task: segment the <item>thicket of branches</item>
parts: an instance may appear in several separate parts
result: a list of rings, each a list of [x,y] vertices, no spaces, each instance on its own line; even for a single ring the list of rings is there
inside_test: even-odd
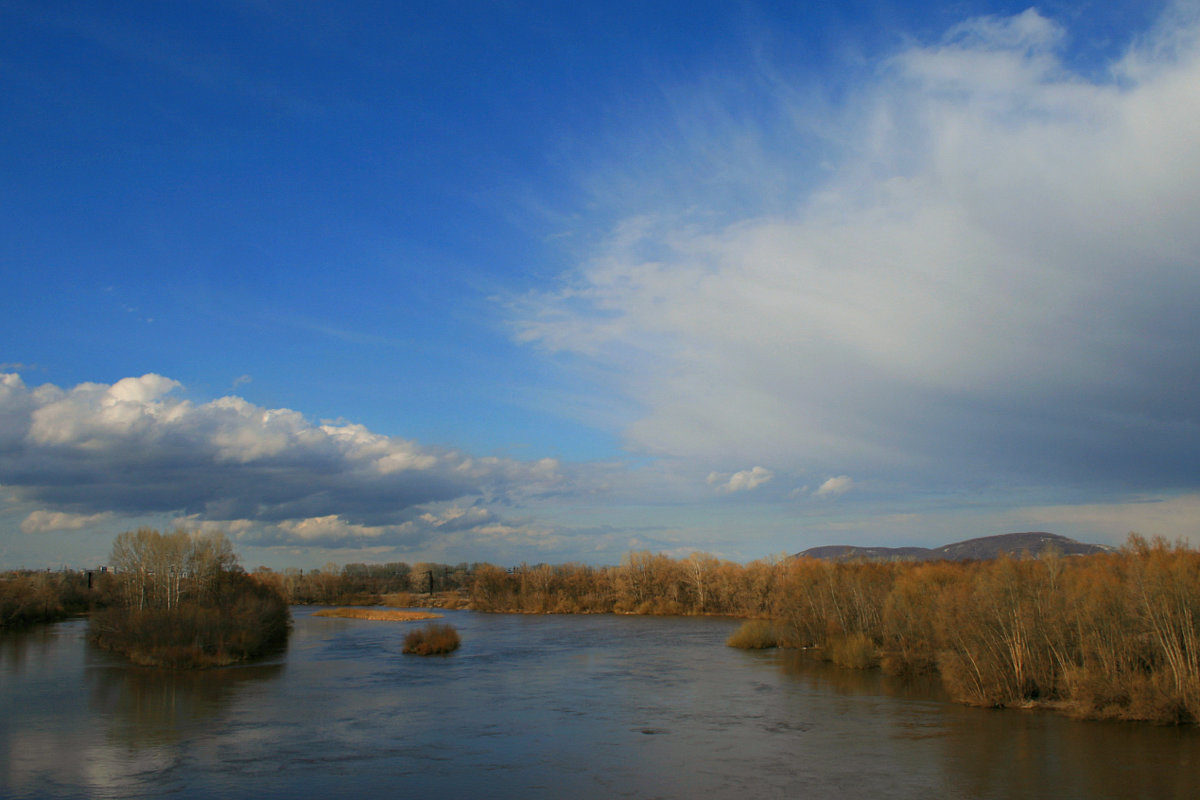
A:
[[[620,565],[604,567],[575,564],[522,566],[509,570],[486,564],[475,566],[470,586],[472,605],[479,610],[530,613],[627,613],[673,615],[686,614],[770,615],[774,587],[782,573],[783,562],[757,561],[743,566],[700,553],[681,560],[647,552],[629,553]]]
[[[1200,554],[1186,547],[1132,537],[1121,553],[1067,559],[1050,554],[1037,560],[1004,559],[967,565],[935,564],[914,566],[883,578],[862,573],[861,579],[884,603],[846,601],[854,610],[843,627],[832,621],[824,638],[857,635],[869,638],[882,654],[882,665],[893,673],[936,668],[952,695],[967,703],[996,706],[1049,702],[1086,717],[1150,720],[1168,723],[1200,722]],[[799,628],[815,640],[818,614],[799,613]]]
[[[90,624],[92,639],[101,646],[124,654],[136,663],[179,668],[225,665],[260,655],[285,641],[290,629],[290,614],[286,600],[280,594],[242,571],[228,539],[221,533],[201,534],[178,530],[165,534],[145,528],[119,535],[113,545],[112,562],[116,572],[109,585],[113,600],[109,608],[92,613]]]
[[[31,625],[57,621],[72,615],[85,613],[96,599],[96,593],[88,585],[88,573],[75,571],[50,572],[40,571],[14,571],[0,574],[0,630],[21,628]]]

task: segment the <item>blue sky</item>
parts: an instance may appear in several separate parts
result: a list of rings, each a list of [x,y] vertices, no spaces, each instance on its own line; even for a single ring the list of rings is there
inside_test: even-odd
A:
[[[250,567],[403,560],[615,563],[630,549],[752,560],[828,543],[928,545],[1007,531],[1044,530],[1115,544],[1131,531],[1200,543],[1200,229],[1200,9],[1196,2],[718,3],[80,3],[0,1],[0,271],[0,567],[101,564],[114,534],[144,524],[227,530]]]

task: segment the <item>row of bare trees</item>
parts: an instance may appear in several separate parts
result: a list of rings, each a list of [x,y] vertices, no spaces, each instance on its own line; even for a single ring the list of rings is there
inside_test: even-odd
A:
[[[175,608],[186,595],[201,596],[211,592],[221,574],[239,568],[231,541],[221,532],[200,533],[179,529],[164,534],[154,529],[144,527],[117,535],[112,547],[111,562],[117,574],[117,580],[125,605],[139,610],[147,608]]]
[[[483,564],[472,571],[471,600],[476,609],[533,613],[583,613],[724,614],[772,619],[784,645],[819,648],[831,659],[852,667],[879,665],[893,674],[938,673],[955,699],[986,706],[1047,704],[1084,716],[1177,722],[1200,721],[1200,553],[1186,546],[1132,536],[1121,552],[1069,558],[1051,550],[1034,557],[972,562],[840,562],[809,559],[776,559],[741,565],[699,554],[680,560],[644,552],[629,554],[620,566],[540,565],[509,570]]]
[[[360,605],[394,601],[398,595],[421,595],[450,592],[466,592],[469,588],[473,567],[465,563],[455,565],[427,562],[392,562],[383,564],[351,563],[341,567],[331,563],[320,569],[307,571],[295,568],[277,571],[264,567],[257,567],[252,574],[256,580],[272,587],[293,604],[308,605]]]
[[[770,615],[774,589],[786,565],[782,559],[758,561],[743,565],[698,553],[681,560],[644,551],[629,553],[618,566],[597,567],[578,563],[524,565],[508,570],[490,565],[477,565],[470,576],[472,606],[480,610],[531,613],[603,613],[607,612],[669,615],[692,614],[722,614],[744,616]]]

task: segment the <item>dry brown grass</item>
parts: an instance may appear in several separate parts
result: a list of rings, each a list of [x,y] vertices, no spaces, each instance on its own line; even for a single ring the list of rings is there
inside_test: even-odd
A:
[[[367,608],[337,608],[322,610],[314,613],[314,616],[346,618],[386,621],[415,621],[442,618],[441,614],[421,611]]]

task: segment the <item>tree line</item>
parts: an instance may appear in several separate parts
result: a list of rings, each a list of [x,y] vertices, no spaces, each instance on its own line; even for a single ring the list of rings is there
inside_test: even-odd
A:
[[[340,567],[331,563],[316,571],[291,568],[278,571],[263,567],[256,568],[251,575],[258,581],[273,588],[294,605],[369,605],[373,604],[406,605],[419,603],[422,596],[440,595],[438,603],[447,603],[447,594],[468,596],[474,570],[479,566],[464,562],[459,564],[390,562],[382,564],[351,563]]]
[[[118,536],[113,549],[114,567],[95,590],[86,591],[83,573],[15,573],[0,577],[0,626],[49,618],[93,605],[92,628],[96,641],[152,663],[224,663],[258,653],[287,636],[289,603],[418,605],[427,602],[500,612],[553,613],[716,614],[765,620],[745,642],[808,648],[846,667],[880,667],[891,674],[937,674],[955,700],[982,706],[1048,705],[1085,717],[1200,723],[1200,551],[1133,535],[1119,552],[1066,558],[1052,549],[1032,557],[970,562],[852,562],[780,557],[740,564],[699,553],[680,559],[647,552],[630,553],[616,566],[525,564],[510,569],[489,564],[354,564],[311,571],[259,569],[247,576],[224,535],[141,530]]]
[[[541,613],[727,614],[771,621],[771,643],[813,649],[845,667],[880,667],[892,674],[937,674],[955,700],[990,707],[1047,705],[1081,717],[1146,720],[1168,723],[1200,723],[1200,553],[1186,546],[1132,535],[1119,553],[1065,557],[1052,549],[1033,557],[967,562],[845,562],[786,557],[741,565],[698,554],[681,560],[643,552],[630,554],[620,566],[546,565],[509,570],[481,564],[471,573],[471,606],[481,610]]]

